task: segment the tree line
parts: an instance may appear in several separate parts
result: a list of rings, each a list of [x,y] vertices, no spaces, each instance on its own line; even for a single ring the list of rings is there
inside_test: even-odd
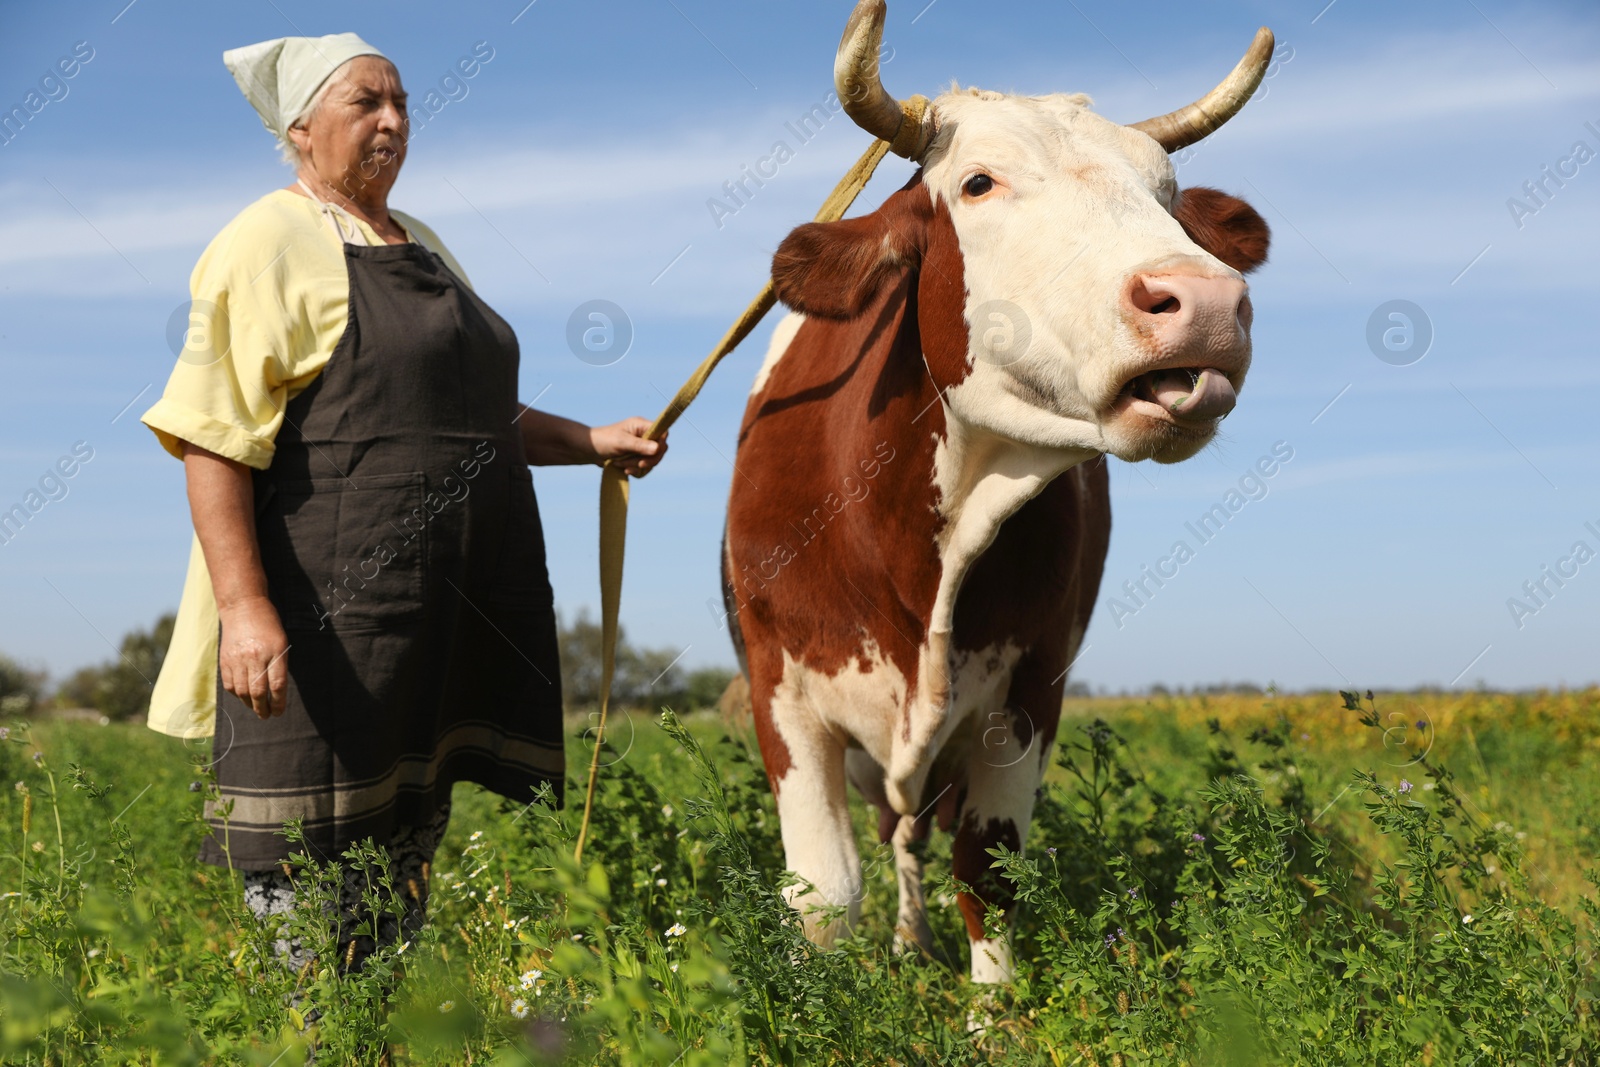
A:
[[[56,710],[91,709],[112,720],[141,719],[147,712],[151,688],[160,670],[170,644],[175,617],[170,613],[161,616],[150,629],[136,629],[123,636],[117,658],[78,669],[54,685],[47,671],[31,669],[0,652],[0,718]],[[655,710],[664,705],[683,712],[715,707],[735,672],[721,668],[685,669],[679,660],[681,649],[633,647],[619,627],[613,704]],[[598,705],[601,670],[601,626],[581,610],[569,624],[558,613],[558,641],[565,707],[575,712]]]
[[[170,644],[175,615],[169,613],[160,617],[150,629],[136,629],[123,636],[116,659],[76,670],[55,685],[45,671],[26,668],[0,652],[0,715],[25,715],[53,709],[92,709],[111,719],[128,719],[143,716],[148,709],[149,695]]]

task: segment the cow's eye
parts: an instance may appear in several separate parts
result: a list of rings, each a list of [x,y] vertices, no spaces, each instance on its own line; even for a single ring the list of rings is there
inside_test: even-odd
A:
[[[966,195],[979,198],[994,188],[994,180],[988,174],[978,173],[967,179],[963,186],[963,191]]]

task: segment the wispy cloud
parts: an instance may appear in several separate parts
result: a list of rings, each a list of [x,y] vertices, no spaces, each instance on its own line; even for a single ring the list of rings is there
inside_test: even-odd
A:
[[[1277,208],[1267,210],[1278,234],[1273,266],[1260,282],[1292,300],[1322,298],[1328,259],[1359,288],[1405,270],[1429,288],[1442,288],[1486,243],[1499,242],[1475,269],[1498,285],[1521,289],[1562,283],[1540,267],[1596,238],[1594,213],[1569,212],[1565,224],[1514,230],[1502,204],[1520,180],[1486,184],[1481,171],[1509,149],[1528,156],[1521,140],[1530,115],[1545,123],[1558,116],[1548,151],[1565,150],[1585,114],[1600,119],[1600,75],[1583,46],[1597,35],[1571,27],[1557,56],[1539,56],[1555,88],[1479,26],[1386,38],[1379,47],[1353,51],[1286,28],[1279,38],[1297,50],[1270,83],[1270,93],[1208,142],[1179,176],[1246,175]],[[440,230],[483,285],[524,272],[500,239],[485,240],[484,217],[538,262],[560,264],[550,290],[527,298],[559,304],[597,286],[628,290],[640,308],[719,314],[761,274],[771,250],[789,227],[807,217],[865,140],[841,115],[828,126],[743,205],[722,188],[781,139],[800,147],[785,122],[810,105],[795,96],[791,105],[727,106],[714,113],[665,110],[649,139],[570,148],[570,138],[533,124],[490,123],[466,109],[419,141],[394,201]],[[107,240],[159,286],[180,288],[192,259],[228,217],[263,191],[240,180],[241,171],[276,182],[288,176],[228,161],[197,162],[174,173],[164,160],[105,160],[88,155],[62,163],[78,174],[119,173],[117,189],[75,188],[74,199],[105,237],[103,241],[41,183],[14,180],[0,191],[16,208],[0,226],[0,275],[13,293],[134,292],[143,285],[107,245]],[[1426,191],[1386,184],[1372,167],[1394,152],[1441,156]],[[1104,90],[1120,110],[1172,105],[1135,78]],[[695,250],[656,288],[645,284],[691,241]],[[706,202],[714,198],[740,209],[719,228]],[[1469,141],[1479,165],[1463,168],[1455,155]],[[1533,153],[1522,167],[1532,177],[1545,160]],[[879,198],[893,185],[883,181],[863,202]],[[453,184],[482,215],[464,205]],[[1248,193],[1240,179],[1223,180]]]

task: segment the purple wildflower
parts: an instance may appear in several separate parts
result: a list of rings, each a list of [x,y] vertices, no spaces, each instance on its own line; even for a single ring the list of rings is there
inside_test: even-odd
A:
[[[1131,888],[1127,891],[1130,898],[1138,898],[1138,888]]]
[[[7,727],[0,727],[0,741],[4,741],[8,739],[10,734],[10,729]]]
[[[1116,939],[1115,935],[1108,934],[1105,938],[1105,945],[1109,947],[1115,943]]]
[[[1407,794],[1412,790],[1413,784],[1407,780],[1402,779],[1399,786],[1399,792],[1402,794]]]
[[[1057,851],[1056,847],[1050,846],[1045,849],[1045,852],[1052,857],[1056,855]]]
[[[1199,842],[1204,842],[1206,839],[1205,835],[1197,832],[1192,834],[1192,840]]]
[[[1425,730],[1427,728],[1427,724],[1425,720],[1417,720],[1415,725],[1417,729],[1421,730]]]

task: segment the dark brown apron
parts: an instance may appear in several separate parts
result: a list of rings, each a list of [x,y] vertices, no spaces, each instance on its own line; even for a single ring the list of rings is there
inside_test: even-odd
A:
[[[217,782],[227,817],[212,804],[201,860],[248,870],[275,867],[292,852],[281,831],[285,819],[302,819],[308,855],[325,862],[367,836],[385,843],[398,827],[426,824],[448,801],[455,781],[472,781],[515,801],[529,801],[537,784],[548,781],[560,797],[564,768],[557,641],[541,524],[516,418],[519,348],[512,329],[426,248],[414,243],[365,247],[346,243],[350,319],[322,374],[288,404],[271,466],[254,474],[257,534],[271,598],[287,631],[289,687],[286,713],[264,721],[219,685],[214,753]]]

